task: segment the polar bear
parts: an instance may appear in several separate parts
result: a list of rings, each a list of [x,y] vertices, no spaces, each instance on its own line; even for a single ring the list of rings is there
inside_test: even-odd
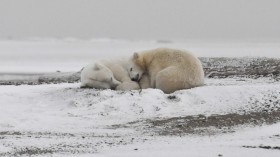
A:
[[[176,91],[176,90],[187,89],[204,85],[204,72],[200,60],[189,52],[182,50],[173,49],[167,48],[158,48],[156,49],[148,50],[140,52],[135,52],[131,58],[129,62],[129,75],[132,80],[139,81],[140,79],[140,85],[143,89],[146,88],[154,88],[161,89],[165,93],[172,93]]]
[[[106,89],[127,90],[135,90],[140,88],[138,83],[131,80],[127,69],[128,59],[117,59],[113,60],[100,60],[90,64],[85,67],[84,68],[81,73],[81,87],[83,88],[88,87],[100,89]]]

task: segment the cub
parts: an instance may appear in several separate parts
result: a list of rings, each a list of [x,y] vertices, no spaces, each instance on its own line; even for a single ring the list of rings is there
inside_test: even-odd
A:
[[[87,66],[82,70],[81,75],[81,87],[87,87],[99,89],[106,89],[127,90],[135,90],[140,88],[138,83],[131,80],[127,69],[128,60],[126,59],[116,59],[114,60],[100,60],[95,63],[92,63]]]

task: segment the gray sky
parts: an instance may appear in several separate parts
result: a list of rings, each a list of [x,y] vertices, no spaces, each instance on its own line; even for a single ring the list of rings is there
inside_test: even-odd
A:
[[[224,39],[270,39],[268,38],[280,39],[280,0],[0,0],[0,38],[12,37],[17,38],[42,37],[66,37],[89,38],[106,38],[108,37],[130,39]]]

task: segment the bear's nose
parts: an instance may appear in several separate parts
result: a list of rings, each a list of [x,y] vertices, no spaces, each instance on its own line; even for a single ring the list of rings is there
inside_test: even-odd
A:
[[[134,81],[138,81],[139,79],[139,74],[138,73],[137,75],[130,80]]]

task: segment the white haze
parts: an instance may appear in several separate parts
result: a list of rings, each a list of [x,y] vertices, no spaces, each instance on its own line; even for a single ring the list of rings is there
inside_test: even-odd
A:
[[[216,39],[245,40],[250,39],[263,40],[280,39],[280,0],[274,0],[198,0],[106,0],[8,0],[0,0],[0,39],[15,38],[29,38],[33,37],[44,38],[60,38],[71,37],[84,39],[95,38],[115,38],[144,40],[157,39],[164,39],[168,40],[181,39]]]

